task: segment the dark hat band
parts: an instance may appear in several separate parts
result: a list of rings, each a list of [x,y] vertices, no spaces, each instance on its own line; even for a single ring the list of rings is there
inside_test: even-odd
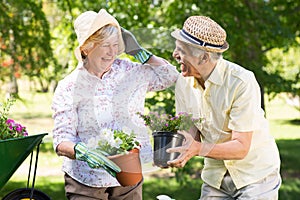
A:
[[[180,34],[186,39],[192,43],[195,44],[206,47],[221,48],[224,46],[222,45],[216,45],[208,43],[205,42],[195,37],[188,33],[183,29],[181,31],[180,29]]]

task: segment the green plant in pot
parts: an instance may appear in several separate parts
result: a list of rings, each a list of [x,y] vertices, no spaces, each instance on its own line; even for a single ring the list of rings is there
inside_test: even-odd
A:
[[[87,144],[88,147],[105,155],[117,165],[118,165],[122,171],[116,174],[116,178],[122,186],[130,186],[135,185],[142,180],[142,171],[141,162],[139,156],[140,143],[136,138],[135,134],[129,129],[124,128],[119,130],[107,129],[102,129],[97,136],[90,139]]]
[[[136,113],[144,120],[146,126],[148,126],[152,132],[152,134],[154,141],[154,164],[159,167],[164,168],[168,168],[167,161],[175,159],[179,156],[178,152],[172,153],[168,153],[165,151],[169,148],[172,148],[177,146],[181,146],[184,139],[184,137],[176,131],[184,130],[188,131],[196,123],[201,123],[201,119],[196,119],[190,114],[182,112],[174,116],[166,114],[161,115],[161,114],[151,112],[146,115],[140,113]]]

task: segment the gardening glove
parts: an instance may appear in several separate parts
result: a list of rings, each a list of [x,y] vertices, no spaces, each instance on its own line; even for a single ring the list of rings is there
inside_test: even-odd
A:
[[[172,167],[175,167],[180,168],[184,167],[187,162],[194,156],[205,156],[210,152],[214,145],[201,142],[200,141],[200,136],[197,132],[197,134],[193,133],[192,134],[185,131],[178,131],[178,133],[183,135],[185,138],[184,142],[183,142],[182,146],[166,149],[167,153],[179,152],[180,154],[177,158],[171,161],[168,161],[168,165]]]
[[[130,55],[134,56],[135,60],[136,59],[143,64],[147,62],[153,54],[142,47],[140,46],[135,37],[131,32],[121,27],[122,35],[125,46],[125,52]]]
[[[92,168],[100,168],[100,167],[107,171],[108,173],[114,177],[116,177],[116,173],[122,172],[121,171],[121,169],[112,161],[102,154],[98,152],[88,149],[88,148],[84,143],[80,142],[76,144],[74,148],[75,152],[75,158],[78,160],[84,161]]]

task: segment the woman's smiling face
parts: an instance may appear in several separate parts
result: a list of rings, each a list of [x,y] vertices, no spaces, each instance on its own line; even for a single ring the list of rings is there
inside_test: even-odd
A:
[[[119,39],[117,34],[113,34],[101,43],[95,43],[93,48],[92,48],[88,54],[88,58],[89,62],[94,64],[94,66],[97,66],[95,70],[99,73],[104,73],[110,70],[111,67],[118,53],[119,43]]]

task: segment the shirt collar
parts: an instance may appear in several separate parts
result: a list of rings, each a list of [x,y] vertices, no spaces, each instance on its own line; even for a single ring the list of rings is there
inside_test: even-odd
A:
[[[193,85],[194,88],[197,88],[201,87],[201,86],[195,77],[193,77],[194,82]]]
[[[223,79],[225,71],[225,60],[221,58],[217,63],[217,64],[209,77],[207,81],[208,81],[214,84],[218,85],[222,85],[223,81]],[[201,86],[195,77],[194,76],[194,80],[193,87],[196,88],[201,88]]]
[[[218,85],[222,85],[224,80],[223,79],[225,71],[225,60],[221,58],[217,63],[217,64],[209,77],[207,81],[212,82],[214,84]]]

